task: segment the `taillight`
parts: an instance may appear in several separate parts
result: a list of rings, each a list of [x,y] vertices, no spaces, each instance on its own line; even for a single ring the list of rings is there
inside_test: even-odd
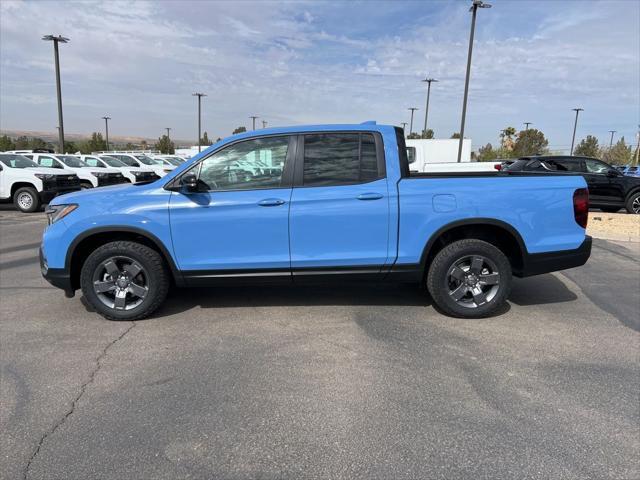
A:
[[[494,164],[494,169],[500,171],[502,170],[502,164]]]
[[[575,190],[573,197],[573,202],[574,216],[575,220],[581,227],[586,228],[587,226],[588,220],[589,198],[588,189],[584,188]]]

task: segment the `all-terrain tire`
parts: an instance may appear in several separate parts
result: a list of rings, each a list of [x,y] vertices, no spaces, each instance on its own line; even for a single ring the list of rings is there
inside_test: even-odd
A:
[[[157,251],[145,245],[131,241],[115,241],[101,246],[91,253],[82,266],[80,278],[80,284],[84,297],[93,308],[104,317],[110,320],[120,320],[127,321],[143,319],[149,316],[161,306],[167,295],[170,283],[170,274],[163,258]],[[127,258],[137,262],[141,268],[142,277],[135,277],[144,280],[147,290],[146,294],[139,304],[130,309],[120,310],[105,304],[98,295],[94,287],[95,275],[104,265],[107,260]]]
[[[444,313],[450,316],[464,318],[479,318],[491,316],[503,307],[510,292],[512,281],[512,268],[508,259],[502,251],[485,241],[474,239],[465,239],[451,243],[437,253],[430,266],[427,275],[427,287],[435,304]],[[471,283],[481,277],[493,281],[498,278],[495,289],[491,286],[485,286],[481,283],[476,283],[473,288],[489,289],[489,295],[485,295],[486,302],[476,304],[471,291],[467,292],[463,298],[456,300],[454,292],[458,283],[465,288],[467,280]],[[465,281],[458,281],[449,274],[455,266],[464,264],[467,258],[470,262],[477,257],[484,259],[487,266],[473,277],[471,269],[465,270],[456,269],[458,273],[462,272],[469,277],[464,276]],[[493,273],[497,273],[499,277],[489,276]],[[489,269],[489,264],[494,265]]]

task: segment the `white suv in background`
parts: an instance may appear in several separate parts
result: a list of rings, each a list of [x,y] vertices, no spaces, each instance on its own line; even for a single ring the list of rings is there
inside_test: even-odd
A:
[[[80,190],[80,180],[74,172],[64,169],[56,169],[39,167],[36,163],[24,156],[15,154],[0,153],[0,200],[7,201],[12,200],[18,210],[26,213],[38,211],[43,203],[47,203],[57,195],[74,191]]]
[[[40,166],[56,169],[68,169],[73,171],[80,178],[81,186],[84,189],[118,184],[126,182],[126,178],[119,170],[112,168],[92,168],[73,155],[69,155],[42,153],[25,154]]]
[[[147,168],[133,167],[127,165],[116,158],[106,155],[79,155],[80,159],[85,163],[91,167],[100,168],[114,168],[120,171],[129,182],[134,183],[152,181],[161,178],[152,170]]]
[[[149,168],[153,170],[157,175],[161,177],[172,171],[176,167],[173,165],[166,165],[160,164],[147,155],[135,153],[121,153],[117,152],[111,153],[110,151],[107,155],[115,158],[132,167]]]

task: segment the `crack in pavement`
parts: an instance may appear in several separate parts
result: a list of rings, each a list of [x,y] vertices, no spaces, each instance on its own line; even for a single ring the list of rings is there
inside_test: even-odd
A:
[[[84,394],[88,386],[94,381],[95,377],[102,366],[102,361],[106,355],[109,349],[123,338],[135,327],[136,323],[134,321],[128,328],[116,338],[110,342],[105,346],[100,354],[95,360],[95,368],[90,372],[88,380],[82,384],[78,393],[71,403],[71,407],[51,429],[44,433],[27,463],[23,473],[23,479],[27,480],[30,467],[37,456],[46,439],[56,431],[74,412],[79,401]]]

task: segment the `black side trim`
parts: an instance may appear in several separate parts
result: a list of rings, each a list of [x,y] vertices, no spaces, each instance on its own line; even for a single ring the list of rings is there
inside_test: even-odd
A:
[[[424,271],[420,264],[393,264],[385,276],[385,281],[388,281],[398,283],[405,283],[421,282]]]
[[[74,251],[81,242],[87,238],[95,234],[116,232],[133,233],[146,238],[152,242],[161,252],[167,260],[175,282],[177,286],[184,286],[184,282],[180,271],[175,264],[171,255],[161,240],[151,233],[145,230],[135,227],[116,225],[118,226],[98,227],[85,231],[76,237],[68,248],[65,260],[65,270],[70,276],[71,265],[71,261]]]
[[[365,282],[383,280],[382,265],[361,265],[358,266],[311,267],[299,268],[292,270],[294,283],[315,283],[338,282]]]
[[[585,240],[578,248],[571,250],[556,251],[547,253],[533,254],[527,254],[523,255],[523,270],[514,272],[515,276],[525,277],[578,267],[584,265],[590,256],[592,244],[592,237],[586,236]]]

